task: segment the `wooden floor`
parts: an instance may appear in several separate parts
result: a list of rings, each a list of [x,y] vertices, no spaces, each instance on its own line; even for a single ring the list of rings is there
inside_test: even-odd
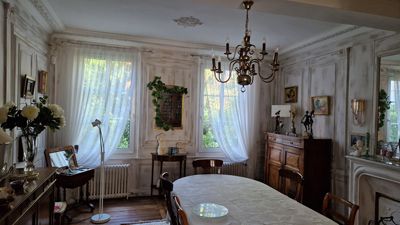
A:
[[[121,199],[116,199],[104,200],[104,212],[111,215],[111,221],[105,224],[110,225],[117,225],[125,223],[142,221],[151,220],[156,220],[160,219],[165,218],[166,213],[164,200],[162,198],[152,197],[139,197],[141,198],[135,197],[137,198]],[[68,215],[73,218],[71,224],[77,224],[81,225],[92,224],[90,221],[90,217],[98,212],[97,210],[98,201],[94,202],[96,207],[95,211],[91,213],[84,207],[68,211]]]

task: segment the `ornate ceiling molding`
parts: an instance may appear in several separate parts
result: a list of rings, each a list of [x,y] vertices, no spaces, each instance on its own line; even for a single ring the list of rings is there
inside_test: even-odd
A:
[[[53,31],[60,31],[64,29],[65,27],[63,23],[61,21],[56,14],[54,10],[51,6],[47,1],[48,0],[29,0],[29,1],[35,8],[49,25]]]
[[[184,28],[188,27],[192,27],[199,26],[203,24],[199,19],[192,16],[188,17],[181,17],[177,19],[174,19],[174,21],[178,24],[176,25],[183,26]]]

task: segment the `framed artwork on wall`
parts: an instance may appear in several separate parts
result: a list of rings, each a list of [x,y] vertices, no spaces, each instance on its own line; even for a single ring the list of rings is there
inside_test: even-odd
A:
[[[23,75],[22,77],[21,84],[21,97],[28,99],[34,98],[33,97],[34,93],[35,83],[36,82],[33,77],[31,77],[27,75]]]
[[[294,86],[290,87],[285,87],[285,103],[295,103],[297,102],[298,94],[297,95],[298,91],[298,87],[297,86]]]
[[[43,70],[41,70],[40,72],[39,70],[38,77],[38,92],[42,94],[46,94],[47,90],[47,82],[48,72]]]
[[[357,142],[358,141],[362,141],[362,145],[365,146],[366,144],[366,135],[364,134],[353,133],[351,134],[350,135],[350,145],[351,147],[356,146]]]
[[[330,104],[329,100],[329,96],[313,96],[315,97],[311,97],[311,108],[314,112],[315,115],[329,115],[330,110],[329,109]]]

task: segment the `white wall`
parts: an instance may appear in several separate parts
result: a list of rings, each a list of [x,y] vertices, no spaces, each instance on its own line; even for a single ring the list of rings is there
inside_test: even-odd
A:
[[[363,134],[371,132],[371,146],[375,141],[375,99],[377,91],[376,86],[376,65],[377,49],[381,46],[382,51],[395,48],[400,44],[400,39],[395,40],[396,37],[389,37],[392,33],[369,29],[359,28],[352,36],[344,38],[339,36],[310,45],[298,50],[284,54],[281,60],[283,81],[276,92],[282,92],[285,86],[298,86],[299,98],[296,105],[299,113],[296,123],[297,131],[303,131],[300,120],[305,111],[311,109],[310,96],[330,96],[330,115],[316,115],[314,119],[314,138],[331,138],[333,142],[332,187],[332,191],[341,196],[347,197],[347,186],[348,178],[347,163],[344,156],[351,152],[350,143],[350,134],[355,133]],[[367,105],[365,119],[366,123],[362,126],[353,124],[350,101],[355,98],[366,99]],[[283,97],[277,97],[276,102],[283,103]]]
[[[38,99],[42,95],[37,93],[38,81],[38,70],[47,70],[47,45],[48,33],[42,29],[40,24],[36,20],[19,1],[11,1],[9,10],[5,11],[6,7],[2,8],[0,15],[1,19],[0,30],[1,28],[0,61],[2,79],[0,81],[1,92],[0,95],[0,104],[8,101],[12,101],[21,106],[28,104],[34,99]],[[33,99],[27,99],[21,98],[21,77],[25,74],[32,77],[36,80],[35,90]],[[46,145],[46,132],[43,132],[38,139],[38,151],[36,161],[36,166],[44,166],[43,152]],[[15,129],[12,134],[14,138],[13,148],[14,154],[14,160],[16,162],[19,143],[19,134]],[[5,12],[9,19],[5,20]],[[6,51],[6,57],[3,56]]]

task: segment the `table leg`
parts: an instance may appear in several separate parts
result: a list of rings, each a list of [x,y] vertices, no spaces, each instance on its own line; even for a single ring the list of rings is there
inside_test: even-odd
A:
[[[163,160],[161,160],[160,163],[160,172],[158,177],[161,175],[163,170],[162,171],[163,167]],[[161,189],[159,185],[158,190],[160,196],[161,194]]]
[[[179,163],[179,176],[181,179],[182,175],[182,160],[180,160]]]
[[[186,175],[186,157],[184,160],[184,169],[183,167],[184,173],[184,178]]]
[[[152,163],[151,174],[151,197],[153,194],[153,185],[154,185],[153,181],[154,167],[154,159],[152,159]]]

